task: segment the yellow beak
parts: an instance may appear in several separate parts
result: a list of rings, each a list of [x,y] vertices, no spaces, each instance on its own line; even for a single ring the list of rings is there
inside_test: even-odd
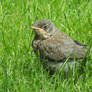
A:
[[[33,26],[29,27],[35,30],[42,30],[44,29],[37,27]]]

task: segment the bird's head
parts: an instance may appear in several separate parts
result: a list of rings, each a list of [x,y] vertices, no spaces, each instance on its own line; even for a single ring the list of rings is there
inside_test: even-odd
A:
[[[37,28],[43,29],[46,33],[50,33],[55,32],[57,28],[55,26],[49,19],[39,19],[41,20],[37,20],[32,26],[32,29],[37,30]]]

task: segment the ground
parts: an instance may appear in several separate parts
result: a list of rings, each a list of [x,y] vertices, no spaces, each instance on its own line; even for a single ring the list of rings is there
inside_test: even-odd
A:
[[[30,28],[30,27],[36,20],[41,19],[43,18],[52,20],[58,28],[74,39],[88,45],[89,47],[92,46],[92,0],[0,0],[0,92],[92,92],[92,60],[87,59],[86,62],[87,62],[84,71],[83,75],[79,72],[69,72],[69,73],[66,78],[62,71],[61,73],[63,74],[57,73],[56,73],[51,76],[44,68],[40,60],[39,56],[37,57],[33,51],[32,46],[32,41],[35,34]],[[88,54],[88,58],[92,58],[92,56]]]

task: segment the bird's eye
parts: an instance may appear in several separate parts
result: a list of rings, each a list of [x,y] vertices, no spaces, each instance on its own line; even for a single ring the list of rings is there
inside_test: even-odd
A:
[[[45,31],[47,29],[47,25],[43,25],[42,29],[43,28]]]

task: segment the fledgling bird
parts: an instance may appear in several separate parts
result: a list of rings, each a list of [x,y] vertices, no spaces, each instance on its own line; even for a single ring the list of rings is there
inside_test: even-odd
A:
[[[32,42],[32,46],[35,52],[39,50],[41,58],[42,59],[44,59],[46,63],[45,63],[46,65],[45,66],[50,68],[51,69],[56,71],[60,69],[64,63],[67,58],[70,59],[66,62],[65,66],[65,70],[68,71],[68,64],[72,70],[73,68],[77,62],[75,59],[80,59],[84,58],[88,50],[88,46],[76,41],[77,40],[74,40],[63,32],[60,31],[53,23],[53,22],[47,19],[42,19],[37,21],[30,27],[36,32],[36,34],[33,41]]]

